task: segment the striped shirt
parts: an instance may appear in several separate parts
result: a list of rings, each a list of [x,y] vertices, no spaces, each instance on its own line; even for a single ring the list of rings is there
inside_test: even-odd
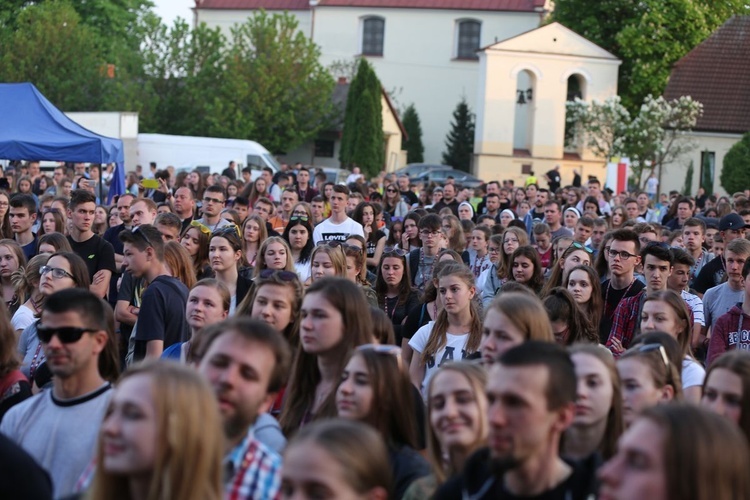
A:
[[[256,439],[255,440],[252,428],[241,443],[232,450],[224,459],[225,481],[226,500],[267,499],[279,499],[282,461],[280,456]]]

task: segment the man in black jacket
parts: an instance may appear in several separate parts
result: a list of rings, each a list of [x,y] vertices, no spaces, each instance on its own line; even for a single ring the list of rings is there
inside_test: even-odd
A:
[[[575,368],[567,352],[556,344],[530,341],[506,351],[490,369],[486,388],[489,406],[489,446],[469,457],[461,474],[444,483],[435,495],[434,499],[505,499],[584,500],[594,492],[594,472],[591,468],[573,464],[559,458],[559,444],[561,435],[573,422],[577,392]]]

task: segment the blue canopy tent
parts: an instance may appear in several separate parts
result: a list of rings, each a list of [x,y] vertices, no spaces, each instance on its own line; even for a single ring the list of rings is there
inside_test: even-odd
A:
[[[0,83],[0,158],[11,160],[38,160],[97,163],[102,164],[115,163],[116,169],[109,190],[108,203],[115,196],[125,192],[123,144],[121,140],[101,136],[86,129],[73,121],[60,111],[42,95],[32,83]]]

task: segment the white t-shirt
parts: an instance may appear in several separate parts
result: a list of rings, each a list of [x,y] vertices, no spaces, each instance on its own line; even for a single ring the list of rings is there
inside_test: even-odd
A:
[[[311,272],[311,260],[309,260],[304,263],[295,262],[294,264],[296,272],[298,275],[301,282],[304,283],[310,278]]]
[[[646,188],[646,192],[649,194],[656,194],[659,183],[658,179],[655,177],[650,177],[647,179]]]
[[[333,240],[344,241],[352,234],[364,237],[363,227],[351,218],[347,217],[341,224],[334,224],[330,218],[323,221],[315,227],[313,234],[313,240],[316,245],[321,241],[329,241]]]
[[[696,386],[702,386],[705,378],[705,369],[696,361],[686,356],[682,364],[681,376],[683,389],[686,388]]]
[[[468,332],[460,335],[446,334],[447,340],[446,344],[438,351],[435,356],[430,357],[425,366],[425,375],[422,382],[421,389],[423,397],[427,397],[427,389],[430,379],[443,363],[450,361],[459,361],[467,357],[468,353],[464,350],[469,337]],[[413,356],[420,356],[424,350],[432,333],[435,322],[431,321],[420,328],[409,341],[409,346],[415,351]]]
[[[14,314],[11,320],[12,325],[14,330],[23,330],[30,325],[35,321],[34,312],[30,308],[25,305],[21,305]]]

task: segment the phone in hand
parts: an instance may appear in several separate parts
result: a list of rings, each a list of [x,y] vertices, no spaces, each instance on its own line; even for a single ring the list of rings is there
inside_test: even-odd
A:
[[[147,189],[158,189],[160,185],[158,180],[154,179],[144,179],[142,182],[143,187]]]

